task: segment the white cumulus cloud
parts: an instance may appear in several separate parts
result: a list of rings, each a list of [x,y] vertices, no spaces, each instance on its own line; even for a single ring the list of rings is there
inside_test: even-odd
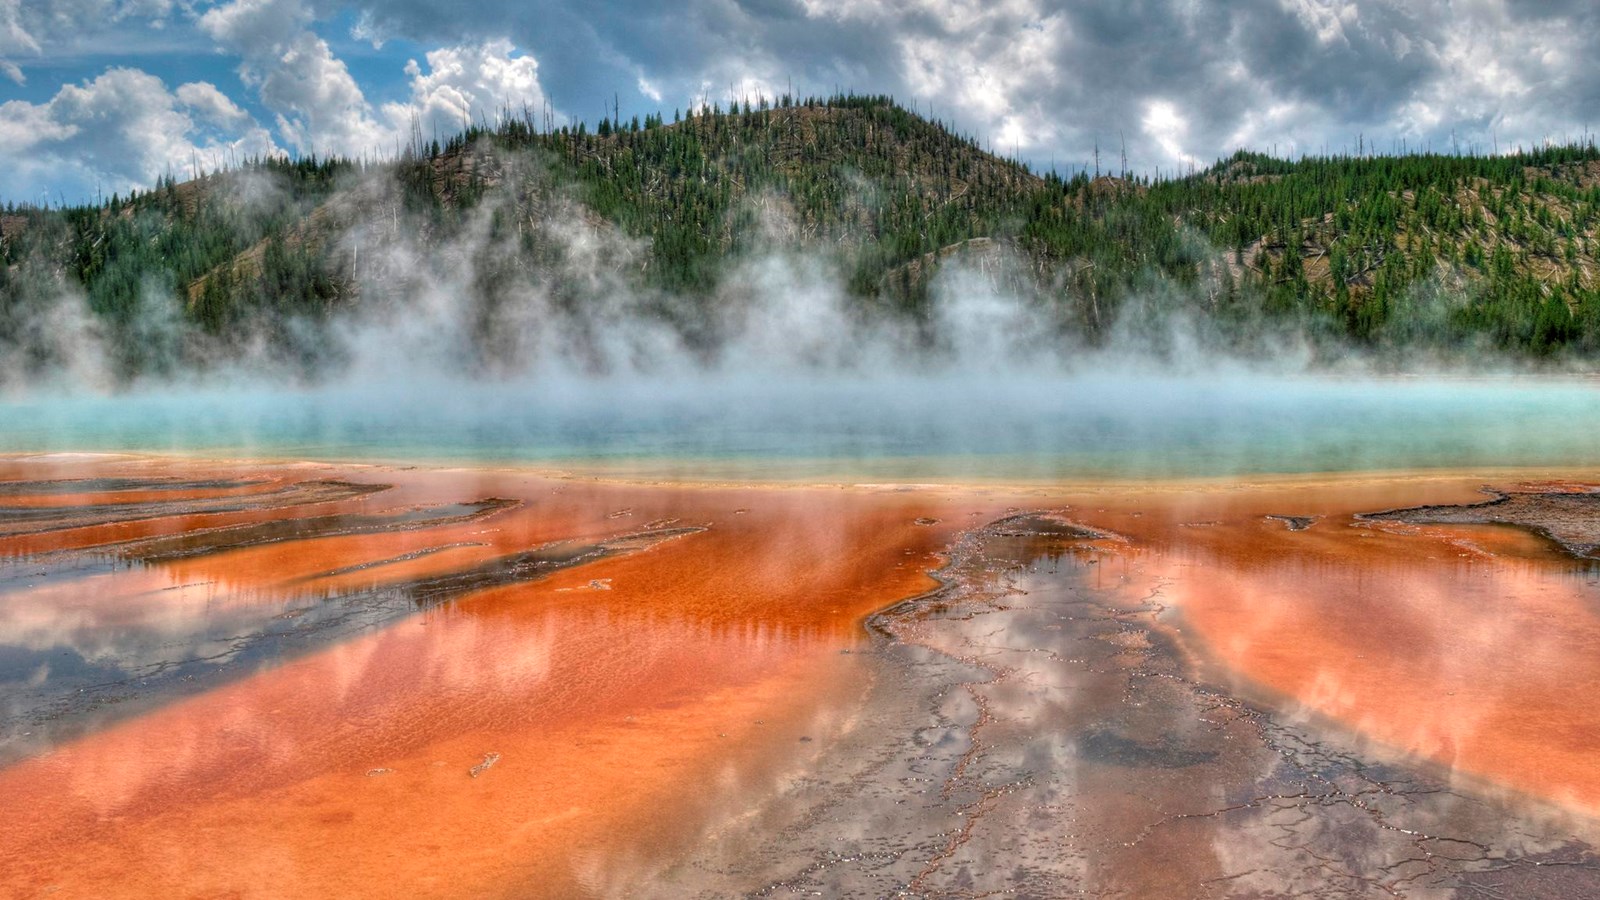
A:
[[[249,114],[225,95],[214,85],[208,82],[194,82],[180,85],[175,92],[178,100],[205,122],[224,127],[240,124],[250,119]]]
[[[204,83],[186,84],[171,92],[160,78],[138,69],[113,67],[91,81],[62,87],[52,99],[38,104],[15,100],[0,105],[0,156],[11,162],[0,174],[0,194],[14,199],[37,199],[42,187],[61,193],[91,194],[98,187],[107,192],[147,186],[167,172],[187,175],[195,161],[209,169],[238,157],[276,152],[271,135]]]
[[[310,8],[300,0],[233,0],[204,13],[198,26],[225,48],[242,57],[238,70],[243,82],[257,91],[263,105],[275,115],[277,129],[283,141],[298,154],[353,155],[388,152],[392,134],[374,118],[371,106],[345,64],[334,56],[328,43],[309,29],[313,18]]]
[[[504,113],[521,116],[525,108],[537,117],[547,100],[539,82],[537,60],[529,55],[519,55],[510,41],[502,38],[480,44],[437,49],[426,54],[427,72],[413,59],[404,69],[410,80],[411,94],[410,102],[385,104],[384,115],[392,125],[407,125],[414,116],[424,135],[450,135],[462,129],[467,122],[493,122]]]
[[[278,133],[287,147],[300,154],[389,156],[410,141],[414,124],[425,134],[452,135],[470,121],[494,121],[505,110],[541,110],[546,100],[538,78],[538,62],[503,37],[426,52],[426,69],[413,59],[403,69],[410,86],[410,99],[375,107],[343,61],[336,56],[328,42],[311,30],[313,12],[304,0],[234,0],[209,10],[199,20],[200,27],[223,47],[240,55],[239,73],[245,84],[256,91],[263,106],[274,114]]]

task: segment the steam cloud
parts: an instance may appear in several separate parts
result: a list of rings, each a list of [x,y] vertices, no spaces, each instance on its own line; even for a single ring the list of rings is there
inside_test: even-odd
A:
[[[1107,343],[1090,344],[1048,292],[1031,280],[1025,263],[991,247],[977,263],[957,257],[942,264],[930,284],[931,306],[920,318],[884,312],[849,294],[843,259],[799,244],[780,204],[759,197],[760,250],[733,257],[710,296],[680,295],[641,286],[650,248],[558,194],[538,199],[536,212],[511,188],[502,188],[465,213],[466,222],[441,240],[439,224],[408,211],[388,173],[366,173],[342,189],[329,207],[347,220],[332,235],[360,301],[321,321],[291,314],[246,318],[225,346],[187,321],[170,285],[147,282],[131,325],[114,341],[78,293],[53,280],[37,285],[0,331],[0,387],[11,393],[144,390],[225,382],[244,385],[296,382],[499,381],[772,375],[789,377],[954,372],[1059,373],[1117,365],[1148,371],[1214,367],[1221,358],[1248,369],[1303,369],[1309,364],[1303,339],[1291,330],[1267,333],[1258,323],[1251,343],[1184,315],[1176,294],[1217,289],[1213,282],[1192,289],[1154,282],[1134,298]],[[269,211],[283,202],[282,188],[262,171],[231,172],[227,188],[246,211]],[[545,264],[534,270],[515,264],[524,237],[541,248]],[[506,181],[523,179],[513,158]]]
[[[994,247],[944,264],[930,284],[930,303],[919,317],[880,311],[848,293],[842,261],[798,245],[780,204],[759,199],[760,249],[734,258],[709,297],[641,287],[649,249],[558,193],[531,200],[508,187],[490,194],[445,238],[431,221],[407,213],[389,176],[368,174],[341,191],[336,247],[361,300],[321,321],[293,316],[244,322],[247,336],[222,345],[188,322],[170,288],[147,283],[133,329],[142,374],[130,383],[119,380],[121,348],[71,290],[47,290],[10,323],[0,361],[8,450],[175,449],[318,456],[495,457],[556,460],[658,459],[789,460],[789,472],[807,474],[800,461],[851,460],[851,472],[895,477],[985,474],[1053,477],[1063,472],[1210,473],[1382,466],[1588,462],[1588,442],[1547,438],[1580,422],[1600,423],[1600,399],[1586,382],[1396,378],[1374,374],[1380,360],[1353,354],[1333,358],[1302,329],[1268,320],[1223,324],[1190,313],[1216,285],[1220,267],[1191,287],[1151,280],[1125,302],[1107,340],[1091,342],[1019,260]],[[256,173],[237,181],[239,202],[265,208],[282,201],[270,179]],[[517,248],[542,247],[535,266]],[[893,464],[914,457],[946,463]]]

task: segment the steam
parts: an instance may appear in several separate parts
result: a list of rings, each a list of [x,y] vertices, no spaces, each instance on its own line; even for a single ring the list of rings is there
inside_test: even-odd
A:
[[[333,243],[340,276],[359,300],[322,320],[308,314],[248,313],[219,339],[189,322],[171,285],[148,281],[137,309],[119,321],[116,339],[87,311],[82,297],[57,282],[27,290],[0,334],[0,387],[9,392],[181,389],[190,384],[391,383],[395,380],[533,382],[547,379],[772,375],[865,377],[972,372],[1035,374],[1118,370],[1188,374],[1217,369],[1285,374],[1379,365],[1344,346],[1336,359],[1301,324],[1199,315],[1218,296],[1222,266],[1204,266],[1198,283],[1181,285],[1151,277],[1131,293],[1093,341],[1073,311],[1084,306],[1004,247],[990,242],[976,252],[912,263],[933,272],[926,305],[909,315],[864,302],[847,291],[849,256],[804,238],[779,197],[753,197],[757,249],[730,257],[714,291],[705,297],[646,288],[651,249],[564,195],[534,160],[501,157],[500,184],[453,228],[407,209],[402,190],[386,169],[355,176],[317,213],[336,223],[329,234],[294,237]],[[285,188],[264,172],[248,170],[224,176],[241,221],[264,218],[286,204]],[[1446,288],[1429,284],[1416,304],[1443,310]],[[1220,261],[1224,256],[1191,233],[1194,257]],[[1412,317],[1423,336],[1436,315]]]
[[[1470,379],[1440,360],[1424,360],[1434,378],[1398,380],[1386,369],[1397,355],[1330,351],[1312,327],[1245,311],[1200,315],[1221,293],[1224,265],[1207,265],[1192,285],[1148,278],[1093,341],[1053,284],[1000,244],[977,246],[944,258],[915,314],[888,311],[850,294],[848,256],[806,240],[775,197],[754,197],[755,249],[731,257],[712,294],[700,296],[648,288],[649,249],[542,180],[537,160],[510,160],[496,188],[452,227],[406,210],[401,190],[385,173],[360,175],[325,207],[333,253],[360,301],[327,314],[246,318],[223,340],[189,323],[171,287],[151,281],[117,337],[68,289],[35,290],[0,323],[1,450],[144,449],[326,457],[512,458],[552,461],[680,460],[682,469],[715,474],[776,466],[791,475],[880,472],[884,477],[1058,476],[1064,473],[1199,474],[1427,465],[1593,463],[1590,441],[1561,439],[1600,426],[1600,399],[1590,383]],[[259,172],[239,179],[238,202],[266,211],[285,202],[280,188]],[[1441,280],[1418,289],[1415,328],[1452,302],[1450,285]],[[1223,260],[1194,237],[1196,258]]]
[[[0,354],[0,386],[35,386],[48,391],[68,389],[103,389],[111,386],[112,380],[105,366],[106,354],[102,328],[78,293],[66,291],[37,294],[27,305],[7,310],[3,320],[4,350]]]
[[[747,251],[730,256],[710,295],[668,292],[646,286],[651,249],[563,194],[536,162],[510,157],[497,187],[450,228],[408,208],[401,188],[385,170],[358,175],[317,212],[329,234],[290,237],[330,242],[340,278],[359,300],[322,319],[308,314],[248,311],[219,338],[190,323],[172,286],[148,280],[136,309],[110,328],[87,311],[83,298],[57,281],[33,287],[11,312],[12,327],[0,330],[0,388],[11,393],[182,389],[195,383],[344,385],[404,381],[532,382],[581,378],[762,376],[851,378],[958,372],[1056,373],[1121,367],[1147,372],[1225,365],[1259,369],[1307,368],[1304,340],[1278,334],[1252,345],[1186,313],[1214,283],[1180,286],[1153,280],[1129,300],[1105,340],[1090,341],[1060,290],[1038,280],[1027,262],[1000,245],[912,265],[931,272],[927,303],[911,315],[864,301],[849,292],[849,254],[807,240],[778,197],[751,198],[758,234]],[[265,172],[248,170],[224,177],[242,222],[264,219],[286,208],[286,190]],[[874,203],[870,185],[861,185],[860,205]]]

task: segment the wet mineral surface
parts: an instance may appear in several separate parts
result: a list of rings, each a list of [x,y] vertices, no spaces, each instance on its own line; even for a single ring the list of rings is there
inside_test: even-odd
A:
[[[1309,477],[1218,483],[973,486],[616,484],[520,471],[52,457],[0,459],[0,808],[0,893],[21,896],[466,896],[671,896],[1580,897],[1600,895],[1600,706],[1600,575],[1592,559],[1597,473],[1496,473],[1487,503],[1481,474]]]
[[[691,896],[1162,897],[1591,897],[1600,893],[1594,822],[1549,806],[1462,788],[1437,766],[1398,759],[1331,721],[1249,700],[1198,677],[1169,619],[1163,581],[1127,555],[1127,542],[1050,515],[1014,516],[971,534],[958,549],[944,589],[873,617],[878,682],[864,713],[876,727],[851,730],[819,754],[816,767],[752,810],[751,819],[713,836],[699,856],[670,873],[671,887]]]
[[[826,727],[854,705],[862,690],[864,660],[842,652],[867,640],[859,622],[887,599],[921,593],[961,523],[999,515],[998,501],[946,492],[613,485],[515,472],[52,458],[0,461],[9,507],[53,510],[12,516],[0,541],[0,676],[7,688],[0,716],[0,797],[8,817],[0,836],[0,894],[26,896],[316,895],[447,896],[605,895],[638,889],[712,823],[799,756],[793,734]]]

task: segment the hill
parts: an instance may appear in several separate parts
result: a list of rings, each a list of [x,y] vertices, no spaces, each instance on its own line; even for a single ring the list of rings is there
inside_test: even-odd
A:
[[[1040,309],[1055,338],[1090,345],[1179,313],[1224,343],[1247,346],[1295,332],[1330,357],[1356,347],[1377,354],[1497,352],[1524,359],[1594,360],[1600,349],[1600,270],[1596,263],[1600,157],[1593,146],[1555,147],[1491,158],[1438,155],[1320,157],[1289,161],[1244,151],[1185,177],[1159,179],[1040,175],[880,96],[749,103],[673,116],[544,129],[529,116],[508,115],[440,141],[418,134],[397,160],[272,159],[92,205],[57,209],[8,206],[0,214],[0,334],[0,378],[46,369],[72,350],[50,339],[52,303],[81,294],[122,378],[225,358],[247,343],[310,370],[329,363],[322,331],[341,315],[402,315],[419,293],[442,286],[470,295],[472,340],[490,362],[512,363],[528,346],[506,338],[508,311],[538,292],[544,312],[605,327],[593,312],[609,293],[634,297],[625,314],[659,319],[699,352],[714,354],[741,284],[729,274],[771,255],[809,259],[847,290],[857,315],[926,323],[941,272],[957,264]]]

